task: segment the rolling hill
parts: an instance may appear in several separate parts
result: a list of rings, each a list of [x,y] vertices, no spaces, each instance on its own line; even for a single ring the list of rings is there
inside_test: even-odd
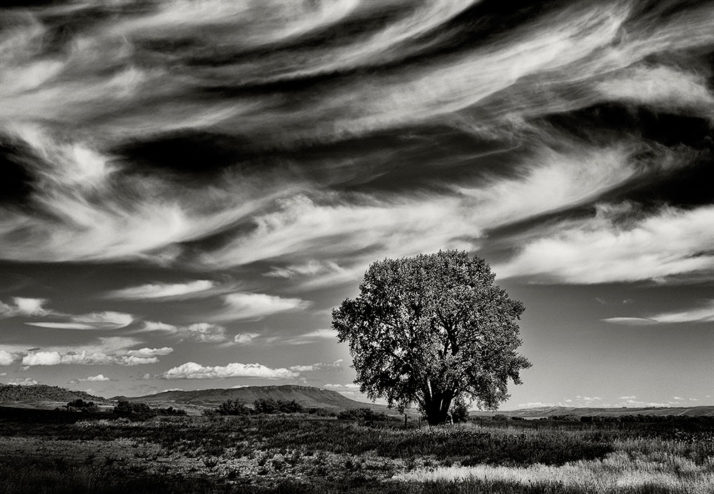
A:
[[[63,404],[78,399],[94,402],[98,404],[105,403],[107,399],[95,396],[82,391],[73,391],[59,387],[40,384],[34,385],[4,385],[0,384],[0,403],[5,404],[36,406],[47,404]]]
[[[248,404],[252,404],[256,399],[293,400],[307,408],[322,408],[338,410],[361,408],[369,408],[379,411],[388,412],[387,406],[356,401],[348,398],[335,391],[307,386],[287,385],[279,386],[253,386],[237,388],[219,389],[209,389],[186,391],[181,390],[167,391],[151,395],[135,397],[115,397],[111,400],[127,400],[133,402],[141,402],[166,406],[173,404],[180,405],[207,406],[214,407],[223,402],[230,399]]]

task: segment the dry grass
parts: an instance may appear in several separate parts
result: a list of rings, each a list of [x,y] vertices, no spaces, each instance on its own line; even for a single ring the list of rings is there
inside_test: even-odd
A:
[[[352,421],[292,416],[202,417],[157,417],[144,421],[89,419],[69,424],[0,418],[0,494],[59,492],[73,494],[191,492],[287,494],[308,493],[395,494],[405,492],[420,494],[473,494],[485,492],[507,494],[575,494],[607,492],[624,494],[707,493],[714,480],[714,421],[703,421],[685,430],[686,421],[667,428],[662,424],[588,424],[552,422],[471,424],[430,428],[403,428],[400,422],[365,425]]]
[[[422,469],[397,474],[392,479],[403,482],[450,482],[479,481],[485,483],[519,484],[523,486],[547,488],[562,487],[573,488],[580,492],[626,492],[653,487],[672,493],[707,494],[714,492],[714,458],[710,458],[698,465],[692,460],[665,452],[655,452],[648,454],[635,452],[617,451],[602,459],[571,462],[558,466],[536,464],[525,467],[492,466],[488,465],[439,467],[431,469]]]

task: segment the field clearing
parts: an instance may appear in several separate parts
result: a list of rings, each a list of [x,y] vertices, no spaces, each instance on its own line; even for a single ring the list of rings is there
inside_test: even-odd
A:
[[[478,419],[462,425],[417,428],[413,423],[406,430],[401,422],[389,420],[370,424],[297,414],[201,417],[160,417],[134,422],[123,419],[95,419],[61,423],[22,420],[15,416],[0,419],[0,493],[198,492],[275,493],[339,492],[418,493],[532,492],[575,493],[681,493],[704,494],[714,492],[714,420],[705,417],[678,419],[671,423],[657,421],[585,423],[578,421],[529,421]]]

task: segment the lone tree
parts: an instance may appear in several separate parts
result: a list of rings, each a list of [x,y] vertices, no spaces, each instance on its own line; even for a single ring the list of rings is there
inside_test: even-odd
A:
[[[447,419],[451,402],[476,401],[480,408],[494,409],[508,397],[507,386],[509,378],[516,384],[520,384],[520,370],[531,366],[530,362],[516,351],[521,343],[517,321],[524,310],[523,303],[511,299],[505,291],[494,284],[495,276],[486,262],[463,251],[441,251],[436,254],[397,259],[387,259],[373,263],[366,272],[357,298],[344,300],[339,308],[334,309],[332,324],[341,342],[348,341],[357,374],[356,382],[371,399],[386,398],[390,407],[395,406],[401,411],[411,403],[417,403],[431,425],[442,423]]]

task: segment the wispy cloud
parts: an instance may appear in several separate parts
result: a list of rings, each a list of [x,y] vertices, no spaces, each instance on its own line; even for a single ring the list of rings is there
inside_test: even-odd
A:
[[[336,330],[326,328],[311,331],[283,340],[283,343],[294,345],[300,345],[312,343],[323,340],[332,340],[336,341],[337,335]]]
[[[182,339],[188,339],[205,343],[216,343],[223,342],[227,340],[226,332],[224,327],[219,325],[203,322],[194,323],[184,326],[177,326],[161,322],[145,321],[142,331],[158,331],[168,333]]]
[[[69,321],[63,322],[26,322],[25,324],[38,327],[57,329],[84,330],[111,330],[123,328],[131,324],[135,320],[131,314],[109,311],[101,312],[68,316]]]
[[[605,322],[628,325],[676,324],[687,323],[703,323],[714,322],[714,300],[710,300],[705,304],[685,310],[658,313],[649,315],[645,318],[635,317],[615,317],[604,319]]]
[[[709,90],[705,76],[700,73],[684,71],[676,68],[662,65],[656,66],[642,65],[627,69],[611,78],[600,83],[595,87],[611,100],[621,100],[664,108],[669,110],[686,109],[694,111],[710,118],[714,118],[714,94]]]
[[[306,309],[310,305],[309,301],[304,300],[297,298],[284,298],[279,296],[257,293],[234,293],[223,296],[224,307],[217,313],[212,316],[215,321],[256,320],[272,315],[286,312]]]
[[[289,367],[290,370],[297,372],[313,372],[331,369],[342,369],[343,359],[339,359],[332,362],[318,362],[310,364],[296,365]]]
[[[632,317],[609,317],[602,320],[609,323],[632,326],[645,326],[655,324],[658,322],[655,320],[650,318]]]
[[[180,299],[207,296],[213,293],[211,289],[215,288],[215,282],[208,280],[197,280],[183,283],[152,283],[111,291],[105,294],[106,298],[130,300],[157,299]]]
[[[686,210],[669,207],[638,220],[631,219],[633,211],[601,208],[597,216],[585,221],[565,223],[553,228],[552,232],[527,243],[513,259],[495,268],[501,277],[531,276],[543,281],[587,284],[660,279],[676,275],[686,275],[714,270],[714,255],[710,254],[710,246],[714,244],[714,231],[709,227],[714,221],[714,206],[703,206],[695,209]]]
[[[284,368],[270,368],[258,363],[247,364],[239,363],[231,363],[224,366],[206,366],[193,362],[188,362],[170,369],[163,373],[162,377],[166,379],[218,379],[238,377],[250,377],[276,379],[290,379],[298,376],[297,372]]]
[[[203,265],[241,265],[264,260],[303,260],[275,266],[265,275],[288,279],[297,278],[305,288],[354,281],[375,257],[408,255],[451,247],[473,249],[488,230],[593,200],[601,194],[634,178],[650,172],[648,166],[633,158],[637,145],[626,143],[605,149],[583,146],[556,149],[543,146],[511,177],[481,181],[478,185],[465,183],[444,193],[411,194],[382,200],[370,195],[360,194],[345,197],[332,193],[297,194],[277,201],[275,208],[253,218],[254,228],[246,234],[242,232],[227,244],[205,254],[199,259]],[[554,191],[543,195],[545,189]]]

